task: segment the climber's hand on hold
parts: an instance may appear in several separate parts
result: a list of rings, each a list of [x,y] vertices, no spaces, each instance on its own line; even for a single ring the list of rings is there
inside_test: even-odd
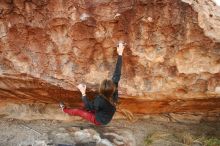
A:
[[[79,89],[83,96],[85,95],[86,91],[86,85],[84,84],[80,84],[76,87]]]
[[[124,48],[125,48],[126,43],[122,42],[124,41],[119,41],[117,48],[118,55],[121,55],[122,56]]]

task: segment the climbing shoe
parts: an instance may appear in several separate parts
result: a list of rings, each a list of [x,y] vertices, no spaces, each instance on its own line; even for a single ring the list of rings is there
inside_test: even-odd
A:
[[[65,107],[64,103],[62,102],[60,102],[59,105],[62,110],[62,112]]]

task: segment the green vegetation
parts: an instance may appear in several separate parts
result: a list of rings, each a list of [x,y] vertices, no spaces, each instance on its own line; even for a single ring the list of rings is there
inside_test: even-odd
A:
[[[159,132],[157,131],[147,136],[144,141],[145,146],[149,146],[155,141],[162,140],[164,142],[168,142],[174,144],[181,144],[186,146],[190,146],[196,143],[198,143],[204,146],[220,146],[220,139],[215,137],[201,137],[195,136],[190,133],[186,132],[183,133],[171,134],[164,132]]]
[[[205,146],[220,146],[220,139],[212,137],[210,138],[204,138],[203,142]]]
[[[173,138],[169,138],[171,135],[172,137],[172,135],[166,132],[160,131],[156,131],[158,132],[155,132],[147,136],[144,141],[145,146],[150,146],[153,142],[154,141],[160,140],[161,139],[165,141],[169,141],[168,140]]]
[[[144,141],[145,146],[148,146],[153,143],[153,141],[150,137],[146,137]]]

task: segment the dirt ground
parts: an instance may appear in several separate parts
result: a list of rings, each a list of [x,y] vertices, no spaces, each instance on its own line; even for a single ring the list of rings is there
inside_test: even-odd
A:
[[[109,125],[104,127],[115,127],[125,129],[129,129],[134,137],[137,146],[145,146],[149,145],[158,146],[188,146],[186,145],[200,146],[204,145],[202,142],[202,138],[207,137],[211,137],[220,140],[220,122],[216,123],[214,122],[210,123],[188,124],[179,123],[163,122],[154,121],[147,119],[149,120],[139,120],[133,123],[125,120],[113,120]],[[51,145],[59,140],[53,135],[59,135],[59,132],[55,132],[61,129],[74,127],[78,127],[81,129],[91,128],[99,132],[103,127],[97,127],[85,122],[80,121],[68,122],[52,120],[42,120],[26,121],[11,119],[7,119],[1,118],[0,123],[0,146],[27,146],[34,145],[38,146]],[[63,136],[65,140],[65,133]],[[217,146],[216,144],[212,146]]]

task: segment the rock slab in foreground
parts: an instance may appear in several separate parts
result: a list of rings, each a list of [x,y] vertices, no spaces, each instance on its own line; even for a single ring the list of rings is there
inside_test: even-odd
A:
[[[48,139],[46,140],[37,140],[32,143],[30,143],[30,145],[39,146],[86,146],[136,146],[136,143],[133,135],[131,131],[131,130],[123,128],[109,127],[99,126],[101,127],[94,127],[86,128],[80,127],[60,128],[55,130],[48,133]]]

